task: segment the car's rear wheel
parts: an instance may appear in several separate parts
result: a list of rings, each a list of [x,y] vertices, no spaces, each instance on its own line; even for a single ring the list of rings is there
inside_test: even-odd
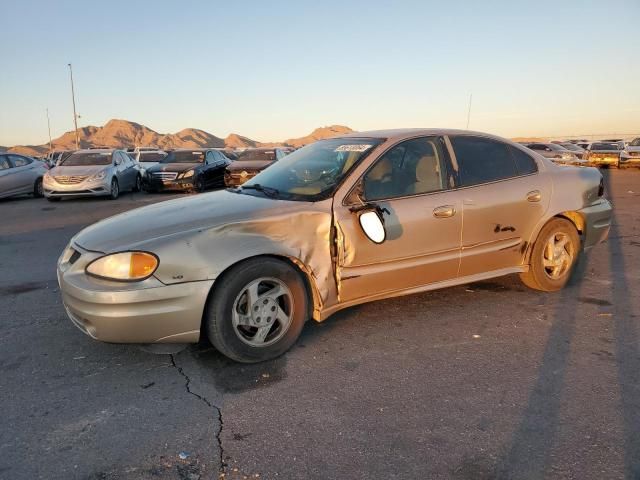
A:
[[[569,279],[580,254],[581,247],[579,235],[574,225],[568,220],[560,218],[554,218],[542,228],[535,243],[531,254],[529,271],[521,274],[520,277],[524,284],[533,289],[550,292],[559,290],[565,286]]]
[[[119,196],[119,187],[118,182],[116,178],[113,178],[111,182],[109,198],[112,200],[116,200]]]
[[[140,175],[137,175],[136,178],[135,183],[133,188],[133,192],[140,192],[142,188],[142,180]]]
[[[40,198],[44,196],[43,180],[42,178],[38,178],[35,183],[33,193],[34,197],[39,198]]]
[[[301,332],[308,315],[308,297],[303,280],[298,272],[289,264],[273,258],[257,258],[243,263],[235,267],[225,275],[220,286],[215,288],[207,306],[205,317],[205,328],[211,342],[221,353],[234,360],[245,363],[254,363],[273,359],[284,353],[295,343]]]

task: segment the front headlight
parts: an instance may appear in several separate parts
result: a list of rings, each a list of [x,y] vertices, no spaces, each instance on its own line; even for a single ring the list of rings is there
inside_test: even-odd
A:
[[[193,176],[194,174],[194,170],[189,170],[179,175],[178,178],[189,178]]]
[[[133,251],[135,252],[123,252],[104,256],[97,259],[90,263],[85,269],[86,273],[93,276],[110,280],[123,281],[137,281],[146,279],[154,273],[159,264],[158,258],[154,255],[149,253]]]
[[[46,173],[43,177],[43,182],[45,183],[49,183],[53,182],[53,177],[49,174],[51,173]]]
[[[100,172],[99,172],[91,177],[90,180],[91,181],[96,181],[104,179],[106,176],[106,171],[104,170]]]

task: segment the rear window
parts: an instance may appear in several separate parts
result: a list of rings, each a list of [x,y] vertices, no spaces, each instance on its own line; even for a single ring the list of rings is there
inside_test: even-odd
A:
[[[238,154],[236,161],[268,161],[270,162],[276,160],[275,150],[247,150]]]
[[[452,137],[452,143],[460,170],[460,182],[462,186],[471,186],[517,176],[516,163],[506,144],[490,139],[468,136]]]
[[[205,152],[201,151],[175,151],[168,154],[160,163],[204,163],[205,156]]]
[[[165,154],[160,153],[156,152],[141,152],[139,157],[139,161],[142,162],[159,162],[165,158]]]
[[[617,144],[609,143],[593,143],[591,146],[591,150],[618,150],[618,146]]]
[[[67,166],[78,166],[101,165],[110,165],[112,162],[112,152],[88,152],[84,153],[74,153],[61,160],[60,165]]]

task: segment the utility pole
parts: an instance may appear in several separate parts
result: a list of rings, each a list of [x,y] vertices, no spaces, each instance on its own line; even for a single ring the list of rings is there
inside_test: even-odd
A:
[[[466,127],[467,131],[469,128],[470,120],[470,116],[472,101],[472,92],[470,95],[468,110],[467,122]]]
[[[52,148],[52,144],[50,126],[50,122],[49,111],[47,107],[46,111],[48,128],[49,142],[49,152],[50,154],[53,149]]]
[[[74,118],[75,135],[76,145],[76,149],[80,150],[79,149],[79,137],[77,123],[77,116],[76,111],[75,98],[73,78],[72,67],[71,63],[69,63],[68,66],[70,70],[71,89],[72,93],[73,112]]]

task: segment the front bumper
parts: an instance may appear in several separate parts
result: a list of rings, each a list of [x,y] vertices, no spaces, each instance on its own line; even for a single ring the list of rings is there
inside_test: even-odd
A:
[[[87,275],[84,271],[86,265],[103,254],[84,250],[74,244],[73,249],[80,254],[74,262],[60,261],[57,272],[63,303],[69,317],[76,326],[86,334],[97,340],[114,343],[193,343],[199,340],[201,323],[205,305],[213,280],[166,285],[153,277],[143,281],[126,283],[100,280]]]
[[[194,177],[190,177],[186,179],[165,180],[161,180],[149,175],[147,175],[143,182],[144,186],[153,191],[163,191],[161,190],[173,191],[177,190],[182,191],[187,191],[194,190],[195,186],[193,182]]]
[[[43,181],[43,188],[45,197],[70,197],[93,196],[102,196],[110,194],[110,182],[101,181],[89,182],[91,181],[86,181],[75,184],[60,184],[52,180],[48,181]]]
[[[585,225],[583,235],[583,248],[588,249],[606,240],[608,236],[612,219],[612,205],[607,199],[601,199],[598,203],[582,209],[578,211],[583,217],[585,221]]]

